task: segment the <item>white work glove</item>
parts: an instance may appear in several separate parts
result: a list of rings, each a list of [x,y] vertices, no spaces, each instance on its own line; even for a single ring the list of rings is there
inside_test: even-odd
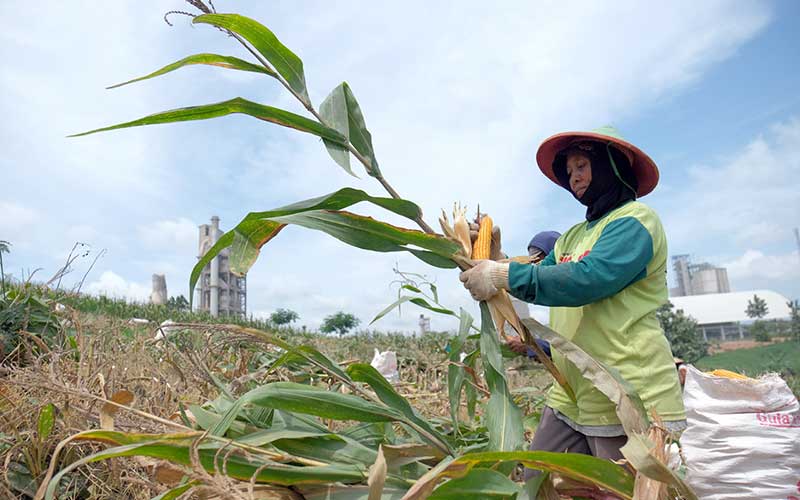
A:
[[[488,300],[498,293],[498,289],[508,289],[508,275],[509,263],[500,263],[490,260],[480,260],[473,268],[463,272],[460,275],[460,279],[475,300],[482,301]]]

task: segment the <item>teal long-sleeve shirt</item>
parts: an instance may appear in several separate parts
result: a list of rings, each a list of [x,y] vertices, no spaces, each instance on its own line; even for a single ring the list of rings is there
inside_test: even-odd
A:
[[[623,217],[608,223],[587,255],[581,256],[561,256],[561,263],[556,263],[556,251],[552,252],[538,266],[527,265],[511,262],[509,270],[510,293],[521,300],[541,305],[574,307],[586,305],[616,294],[629,285],[645,277],[647,266],[653,256],[653,242],[651,234],[636,217]]]

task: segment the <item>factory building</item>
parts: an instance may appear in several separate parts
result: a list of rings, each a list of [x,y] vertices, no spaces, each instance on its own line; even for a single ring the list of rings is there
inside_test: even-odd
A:
[[[198,310],[208,312],[215,317],[222,315],[235,316],[246,316],[246,276],[238,276],[230,271],[230,247],[221,251],[203,270],[197,285],[198,301]],[[199,246],[198,259],[202,258],[224,233],[219,229],[219,217],[213,216],[210,224],[203,224],[199,226]]]

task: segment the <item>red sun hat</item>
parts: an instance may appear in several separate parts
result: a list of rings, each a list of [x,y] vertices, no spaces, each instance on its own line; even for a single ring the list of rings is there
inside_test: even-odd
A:
[[[654,161],[645,153],[637,147],[626,141],[613,126],[605,126],[588,132],[579,131],[558,133],[548,138],[539,146],[536,157],[539,168],[549,179],[560,186],[559,182],[553,170],[553,164],[557,154],[574,143],[585,140],[597,141],[614,146],[625,154],[630,161],[632,170],[638,182],[637,197],[643,197],[652,191],[657,185],[659,178],[659,170]]]

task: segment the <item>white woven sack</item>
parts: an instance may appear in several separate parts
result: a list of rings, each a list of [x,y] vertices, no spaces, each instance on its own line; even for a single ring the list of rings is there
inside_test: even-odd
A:
[[[701,500],[800,500],[800,405],[785,382],[776,374],[766,375],[758,379],[739,380],[713,376],[689,366],[684,389],[684,397],[688,426],[680,439],[687,466],[687,481],[697,493]]]
[[[376,348],[374,351],[374,356],[370,364],[388,380],[392,384],[399,382],[399,372],[398,370],[396,353],[393,351],[387,351],[381,352]]]

